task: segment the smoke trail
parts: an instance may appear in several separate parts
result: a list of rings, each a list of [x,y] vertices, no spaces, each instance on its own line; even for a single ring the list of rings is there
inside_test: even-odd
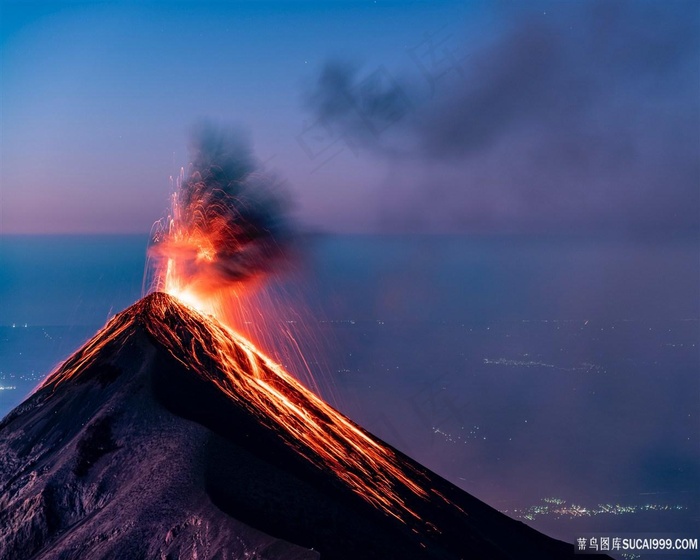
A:
[[[273,177],[263,172],[254,158],[248,137],[239,130],[223,128],[204,122],[193,130],[191,150],[192,158],[188,176],[180,179],[177,191],[173,197],[172,212],[166,224],[161,224],[154,234],[149,254],[155,263],[156,273],[156,289],[197,292],[210,292],[244,282],[271,272],[285,256],[290,245],[291,233],[287,216],[287,200],[276,186]]]

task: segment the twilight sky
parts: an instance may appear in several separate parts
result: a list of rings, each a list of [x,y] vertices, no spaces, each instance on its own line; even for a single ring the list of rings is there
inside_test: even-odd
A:
[[[289,192],[297,219],[306,228],[343,232],[592,233],[697,233],[700,226],[700,10],[696,2],[381,2],[24,2],[1,0],[2,146],[0,233],[147,232],[167,207],[171,176],[188,163],[188,133],[203,118],[248,129],[256,155]]]

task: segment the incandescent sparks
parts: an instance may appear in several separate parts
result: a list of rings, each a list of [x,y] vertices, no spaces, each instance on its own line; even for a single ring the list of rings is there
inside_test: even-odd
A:
[[[277,269],[286,255],[290,240],[286,216],[286,200],[277,189],[273,177],[263,172],[253,157],[247,139],[240,131],[220,129],[210,125],[202,125],[194,132],[192,162],[187,175],[182,171],[177,181],[177,189],[172,198],[170,215],[156,225],[148,255],[155,272],[149,288],[172,294],[194,308],[231,323],[225,312],[229,304],[250,293],[261,278]]]

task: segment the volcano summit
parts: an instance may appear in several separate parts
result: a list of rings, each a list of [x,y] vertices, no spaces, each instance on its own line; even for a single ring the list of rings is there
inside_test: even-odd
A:
[[[247,341],[212,318],[194,311],[164,293],[153,293],[116,316],[53,374],[25,401],[0,422],[0,559],[137,559],[442,559],[573,558],[573,547],[550,538],[494,510],[363,430],[309,391]]]

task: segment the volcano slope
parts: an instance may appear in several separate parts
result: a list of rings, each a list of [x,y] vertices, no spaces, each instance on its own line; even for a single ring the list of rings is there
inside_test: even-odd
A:
[[[0,422],[0,559],[142,559],[439,559],[572,558],[573,546],[555,540],[501,514],[363,430],[319,399],[246,341],[210,317],[199,314],[166,294],[155,292],[119,314],[59,368],[32,395]]]

